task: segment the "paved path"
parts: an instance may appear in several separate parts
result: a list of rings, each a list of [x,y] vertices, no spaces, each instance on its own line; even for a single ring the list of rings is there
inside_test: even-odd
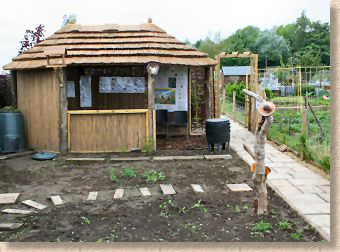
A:
[[[330,182],[307,168],[299,164],[296,160],[281,152],[269,144],[266,144],[265,150],[266,152],[266,163],[270,168],[272,172],[267,176],[267,184],[275,191],[310,224],[315,227],[324,238],[330,241]],[[252,158],[243,148],[244,143],[252,148],[255,139],[254,135],[242,126],[230,119],[231,131],[231,139],[230,144],[232,149],[251,166],[254,162]]]

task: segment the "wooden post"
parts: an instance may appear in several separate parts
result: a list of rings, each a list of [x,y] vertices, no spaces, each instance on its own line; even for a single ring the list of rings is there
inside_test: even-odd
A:
[[[152,116],[153,118],[153,125],[152,123],[153,127],[153,132],[152,136],[155,141],[154,142],[154,150],[156,150],[156,110],[153,110]]]
[[[299,87],[298,91],[299,89],[298,94],[298,105],[300,108],[301,114],[302,112],[302,100],[301,102],[302,94],[302,80],[301,65],[299,68],[299,85],[298,89]]]
[[[301,134],[304,135],[305,135],[306,121],[306,115],[307,113],[305,108],[303,109],[302,120],[302,125]],[[300,154],[302,160],[304,157],[303,150],[304,152],[303,147],[303,145],[301,145],[301,150]]]
[[[288,133],[291,137],[292,133],[291,130],[292,116],[289,116],[289,126],[288,124],[289,129]]]
[[[67,94],[66,85],[67,77],[66,70],[61,68],[57,68],[55,72],[56,74],[57,79],[59,83],[59,133],[60,145],[59,149],[60,153],[66,153],[68,149],[68,114],[67,116],[68,108]]]
[[[309,108],[310,106],[311,111],[315,118],[320,128],[322,137],[324,137],[324,131],[320,121],[319,120],[315,112],[314,111],[313,107],[311,106],[309,102],[308,103]]]
[[[192,129],[192,125],[191,120],[192,122],[191,109],[191,81],[192,83],[191,78],[191,69],[192,68],[188,67],[188,114],[189,130],[189,136],[191,133]]]
[[[152,137],[153,135],[154,129],[156,126],[157,125],[153,124],[153,110],[155,110],[155,106],[154,87],[155,77],[157,74],[159,69],[159,65],[156,63],[150,63],[147,65],[148,79],[148,118],[149,132],[149,136]],[[154,139],[154,140],[156,144],[156,139]]]
[[[211,104],[210,106],[211,110],[210,114],[210,118],[214,118],[214,110],[215,112],[214,103],[214,80],[213,71],[213,67],[211,67],[213,66],[209,67],[210,87],[210,104]]]
[[[244,125],[246,129],[249,126],[246,124],[250,123],[248,121],[249,103],[249,96],[246,95],[245,98],[245,120]],[[248,67],[246,70],[246,81],[245,85],[247,90],[248,90]]]
[[[236,118],[236,91],[233,91],[233,120],[237,119]]]
[[[306,91],[305,102],[306,118],[307,127],[308,131],[308,139],[311,135],[310,126],[309,116],[308,109],[308,102],[309,104],[308,97],[308,91]]]
[[[218,55],[216,56],[217,64],[215,68],[215,102],[216,118],[219,118],[220,116],[220,81],[220,56]]]
[[[17,108],[17,71],[13,70],[11,70],[10,78],[11,76],[10,83],[10,96],[11,94],[10,101],[10,105],[11,105],[16,108]]]
[[[210,66],[209,68],[205,68],[205,83],[207,90],[207,94],[205,98],[206,108],[206,117],[205,119],[211,118],[211,95],[210,74]]]
[[[282,115],[280,115],[279,128],[281,134],[282,132]]]
[[[226,99],[225,94],[226,96],[225,92],[225,88],[223,88],[222,99],[222,113],[224,113],[225,105],[225,101]]]

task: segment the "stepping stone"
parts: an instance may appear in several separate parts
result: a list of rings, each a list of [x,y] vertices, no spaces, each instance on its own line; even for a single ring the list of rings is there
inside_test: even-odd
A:
[[[196,184],[191,184],[191,186],[195,192],[202,193],[204,193],[204,191],[202,187],[200,185]]]
[[[124,189],[117,189],[115,192],[114,197],[115,199],[122,198],[124,193]]]
[[[73,162],[104,162],[105,160],[105,158],[91,158],[87,157],[89,158],[70,158],[66,159],[66,161]]]
[[[251,191],[254,189],[250,188],[247,184],[227,184],[227,186],[231,191],[238,192],[247,191]]]
[[[221,159],[232,159],[232,156],[230,155],[204,155],[204,158],[208,160]]]
[[[53,203],[55,206],[64,204],[64,203],[60,196],[58,195],[54,195],[56,196],[51,196],[51,199]]]
[[[160,186],[163,192],[163,194],[168,195],[174,194],[176,193],[171,184],[167,185],[160,184]]]
[[[0,226],[0,230],[13,230],[18,228],[23,225],[20,223],[1,223]]]
[[[87,200],[89,201],[93,201],[97,199],[98,194],[97,190],[96,192],[89,192],[89,194]]]
[[[31,200],[24,200],[26,201],[22,201],[22,203],[29,206],[37,209],[42,210],[46,208],[47,208],[47,206]]]
[[[19,193],[7,193],[3,194],[0,194],[0,204],[11,204],[15,203],[15,202],[19,195]]]
[[[148,188],[139,188],[142,195],[145,196],[151,196],[151,194]]]
[[[24,214],[24,215],[33,213],[36,212],[32,210],[28,210],[14,209],[6,209],[2,210],[3,213],[16,214]]]

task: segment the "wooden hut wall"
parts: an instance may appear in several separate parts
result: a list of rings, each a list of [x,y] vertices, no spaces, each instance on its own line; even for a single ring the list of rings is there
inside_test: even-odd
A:
[[[97,110],[120,109],[144,109],[148,107],[147,98],[147,80],[146,65],[140,65],[136,66],[123,66],[101,67],[73,68],[69,68],[67,71],[67,81],[74,81],[75,85],[75,98],[68,98],[68,110]],[[99,93],[99,77],[112,77],[114,76],[125,77],[145,77],[145,93]],[[92,107],[80,107],[80,99],[79,80],[81,75],[91,75],[91,83],[92,103]]]
[[[50,69],[45,70],[17,71],[17,95],[18,109],[22,112],[24,119],[27,148],[38,150],[59,151],[59,87],[54,70]]]

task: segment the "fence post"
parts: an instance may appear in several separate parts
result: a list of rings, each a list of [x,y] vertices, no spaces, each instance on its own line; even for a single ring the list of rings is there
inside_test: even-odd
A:
[[[280,115],[279,128],[280,126],[280,133],[282,133],[282,115]]]
[[[236,91],[233,91],[233,120],[237,119],[236,118]]]
[[[245,119],[244,126],[245,128],[249,127],[247,126],[249,122],[248,121],[249,100],[249,96],[247,95],[245,95]],[[246,68],[246,81],[245,85],[247,90],[248,90],[248,68]]]
[[[292,116],[289,116],[289,131],[288,132],[291,137],[292,134],[291,130]]]
[[[222,113],[224,113],[225,103],[226,98],[225,95],[226,95],[225,92],[225,88],[223,88],[223,92],[222,96],[223,94],[222,101],[223,101],[222,104]]]

